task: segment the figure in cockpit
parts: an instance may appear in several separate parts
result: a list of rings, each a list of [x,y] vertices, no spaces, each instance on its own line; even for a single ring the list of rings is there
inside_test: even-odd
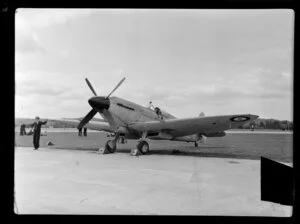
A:
[[[148,108],[154,110],[155,110],[155,108],[152,103],[152,101],[150,101],[149,104]]]
[[[159,118],[162,119],[163,119],[163,116],[159,107],[154,107],[152,103],[152,101],[150,101],[149,104],[148,108],[155,111]]]
[[[163,119],[163,116],[161,111],[159,107],[155,107],[155,111],[157,115],[158,115],[160,119]]]

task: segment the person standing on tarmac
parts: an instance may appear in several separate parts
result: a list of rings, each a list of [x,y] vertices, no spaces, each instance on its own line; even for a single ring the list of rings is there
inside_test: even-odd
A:
[[[22,131],[23,125],[22,123],[20,126],[20,134],[22,137],[23,133],[23,129]]]
[[[45,125],[46,124],[48,120],[47,120],[43,122],[38,120],[41,118],[37,117],[36,116],[35,121],[31,126],[33,130],[33,140],[34,150],[37,150],[39,148],[39,144],[41,129],[41,125]]]
[[[83,129],[83,133],[86,138],[87,135],[87,128],[85,126]]]
[[[82,128],[78,128],[78,136],[82,136]]]
[[[25,126],[25,124],[21,124],[20,129],[20,134],[21,136],[26,135]]]

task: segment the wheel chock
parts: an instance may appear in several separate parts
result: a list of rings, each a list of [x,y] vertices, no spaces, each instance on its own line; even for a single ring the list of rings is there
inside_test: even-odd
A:
[[[55,145],[50,141],[48,141],[47,144],[47,146],[50,146]]]
[[[142,154],[140,151],[141,150],[135,149],[131,149],[131,155],[134,156],[138,156]]]
[[[103,148],[99,148],[98,153],[101,154],[109,154],[110,153],[107,149]]]

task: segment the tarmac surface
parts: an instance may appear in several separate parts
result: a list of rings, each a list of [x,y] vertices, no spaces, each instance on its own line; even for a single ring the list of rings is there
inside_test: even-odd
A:
[[[95,151],[73,150],[43,147],[36,151],[29,147],[17,146],[15,150],[15,212],[19,214],[80,214],[155,215],[213,215],[236,216],[270,216],[289,217],[292,213],[292,207],[260,200],[260,160],[246,159],[185,156],[166,154],[152,154],[138,157],[132,156],[128,153],[118,153],[103,155],[99,154]]]
[[[198,148],[195,148],[193,143],[180,142],[164,140],[149,140],[150,152],[153,155],[174,155],[173,151],[177,151],[177,156],[221,158],[251,159],[260,160],[261,156],[281,162],[293,162],[293,134],[286,131],[278,131],[254,130],[256,131],[242,130],[240,134],[238,130],[229,130],[226,136],[219,138],[208,138],[204,144],[200,144]],[[109,138],[106,133],[102,132],[88,131],[87,137],[79,137],[76,129],[47,129],[46,135],[41,136],[40,141],[40,146],[43,147],[74,150],[97,151],[100,147],[104,147],[106,142]],[[32,139],[33,140],[32,136],[20,136],[18,130],[15,134],[15,146],[20,147],[33,147]],[[128,140],[127,144],[118,144],[117,149],[118,153],[122,153],[129,154],[131,149],[135,148],[138,140]],[[46,146],[49,141],[53,143],[53,146]]]

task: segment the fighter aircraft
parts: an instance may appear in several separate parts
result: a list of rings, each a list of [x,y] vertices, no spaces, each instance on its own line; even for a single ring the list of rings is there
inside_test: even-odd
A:
[[[125,81],[125,76],[107,96],[98,96],[92,85],[86,77],[85,81],[94,95],[87,101],[92,108],[86,116],[81,121],[77,120],[58,120],[64,122],[71,124],[78,124],[78,128],[86,127],[90,129],[109,132],[114,134],[114,138],[107,140],[103,153],[114,153],[117,147],[117,143],[120,138],[127,139],[137,139],[136,152],[140,154],[147,154],[150,148],[147,139],[193,142],[196,148],[199,143],[204,142],[207,137],[222,137],[226,135],[225,130],[231,129],[252,121],[258,118],[258,115],[247,114],[212,116],[203,116],[187,118],[178,118],[164,111],[161,111],[157,106],[154,110],[137,104],[118,97],[110,97],[115,91]],[[107,122],[90,121],[98,112]]]

